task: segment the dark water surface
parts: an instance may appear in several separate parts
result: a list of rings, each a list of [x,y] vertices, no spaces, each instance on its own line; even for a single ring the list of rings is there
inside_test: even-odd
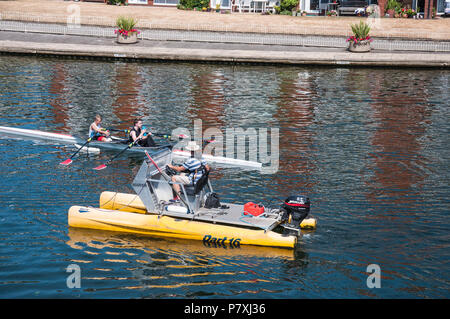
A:
[[[105,124],[125,129],[135,117],[141,117],[157,131],[166,132],[177,127],[192,128],[194,118],[203,119],[203,128],[280,128],[280,167],[275,175],[229,168],[216,168],[212,174],[213,183],[223,201],[243,202],[252,201],[275,205],[291,193],[308,193],[312,202],[312,212],[319,222],[317,230],[305,234],[296,250],[244,247],[239,249],[209,248],[198,242],[153,238],[67,228],[67,211],[74,204],[98,206],[99,193],[104,190],[131,192],[130,183],[141,159],[122,157],[104,171],[96,172],[91,169],[115,155],[108,151],[92,157],[79,156],[69,168],[57,165],[74,151],[72,147],[28,140],[0,138],[0,298],[65,298],[69,297],[100,298],[204,298],[450,298],[449,180],[450,72],[437,70],[238,66],[186,64],[150,64],[55,60],[4,56],[0,60],[0,125],[84,135],[96,112],[102,113]],[[82,276],[80,289],[68,289],[66,266],[79,264]],[[368,264],[378,264],[381,270],[381,288],[367,288]]]

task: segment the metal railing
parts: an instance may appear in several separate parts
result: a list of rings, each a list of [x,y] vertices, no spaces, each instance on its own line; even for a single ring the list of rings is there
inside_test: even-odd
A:
[[[275,45],[298,46],[307,46],[341,48],[347,47],[346,38],[351,35],[351,31],[342,31],[342,36],[326,36],[326,31],[320,28],[295,28],[295,30],[288,26],[266,26],[258,25],[250,26],[251,32],[240,32],[237,25],[172,24],[151,23],[147,21],[139,21],[139,28],[141,32],[139,37],[144,40],[208,42]],[[67,16],[36,16],[20,13],[2,12],[0,23],[0,30],[8,31],[31,32],[70,35],[78,35],[104,37],[115,37],[115,20],[103,17],[89,17],[83,16],[79,24],[67,24]],[[375,49],[395,51],[450,52],[450,38],[446,41],[414,40],[398,37],[402,33],[396,32],[394,38],[390,32],[385,34],[381,32],[377,38],[374,34],[375,39],[371,46]],[[248,24],[245,29],[249,29]]]

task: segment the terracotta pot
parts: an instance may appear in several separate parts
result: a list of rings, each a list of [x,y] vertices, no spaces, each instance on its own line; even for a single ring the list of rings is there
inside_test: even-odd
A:
[[[370,43],[369,41],[365,41],[359,42],[356,44],[350,40],[348,50],[352,52],[362,53],[365,52],[370,52],[371,48]]]
[[[130,33],[126,36],[119,33],[117,35],[117,42],[119,43],[126,44],[130,44],[135,43],[138,41],[137,36],[137,32],[132,32],[134,33]]]

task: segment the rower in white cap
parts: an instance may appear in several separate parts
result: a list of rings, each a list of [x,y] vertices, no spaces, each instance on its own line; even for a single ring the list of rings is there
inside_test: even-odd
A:
[[[209,166],[204,159],[200,160],[195,157],[195,152],[201,149],[194,141],[190,141],[185,148],[186,150],[191,151],[191,157],[187,160],[183,164],[178,166],[169,164],[167,166],[175,170],[181,174],[172,176],[172,181],[175,183],[181,183],[181,184],[194,186],[197,182],[205,172],[210,170]],[[173,184],[174,189],[177,193],[175,196],[173,201],[179,201],[178,194],[180,194],[181,188],[179,184]]]

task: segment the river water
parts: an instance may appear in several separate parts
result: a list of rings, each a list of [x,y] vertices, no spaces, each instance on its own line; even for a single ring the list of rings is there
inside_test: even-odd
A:
[[[0,137],[0,298],[408,298],[449,298],[449,266],[449,130],[450,72],[445,70],[247,66],[153,63],[134,63],[47,59],[1,56],[0,61],[0,125],[68,133],[84,137],[95,113],[102,113],[105,126],[127,128],[135,117],[142,117],[156,132],[166,132],[177,127],[192,128],[194,119],[201,119],[203,128],[279,129],[279,168],[272,174],[216,166],[211,174],[212,182],[222,201],[245,203],[249,201],[276,206],[290,194],[307,193],[312,203],[312,215],[318,219],[318,229],[304,234],[295,250],[265,248],[248,246],[235,249],[207,247],[200,242],[145,237],[107,232],[72,229],[67,226],[67,211],[72,204],[98,206],[99,195],[103,190],[131,192],[130,184],[142,158],[123,156],[99,173],[91,168],[110,159],[116,153],[106,152],[93,156],[80,155],[68,168],[57,164],[73,153],[74,147],[23,139]],[[81,271],[81,288],[67,287],[67,266],[77,264]],[[380,288],[369,288],[367,266],[377,264],[381,273]]]

